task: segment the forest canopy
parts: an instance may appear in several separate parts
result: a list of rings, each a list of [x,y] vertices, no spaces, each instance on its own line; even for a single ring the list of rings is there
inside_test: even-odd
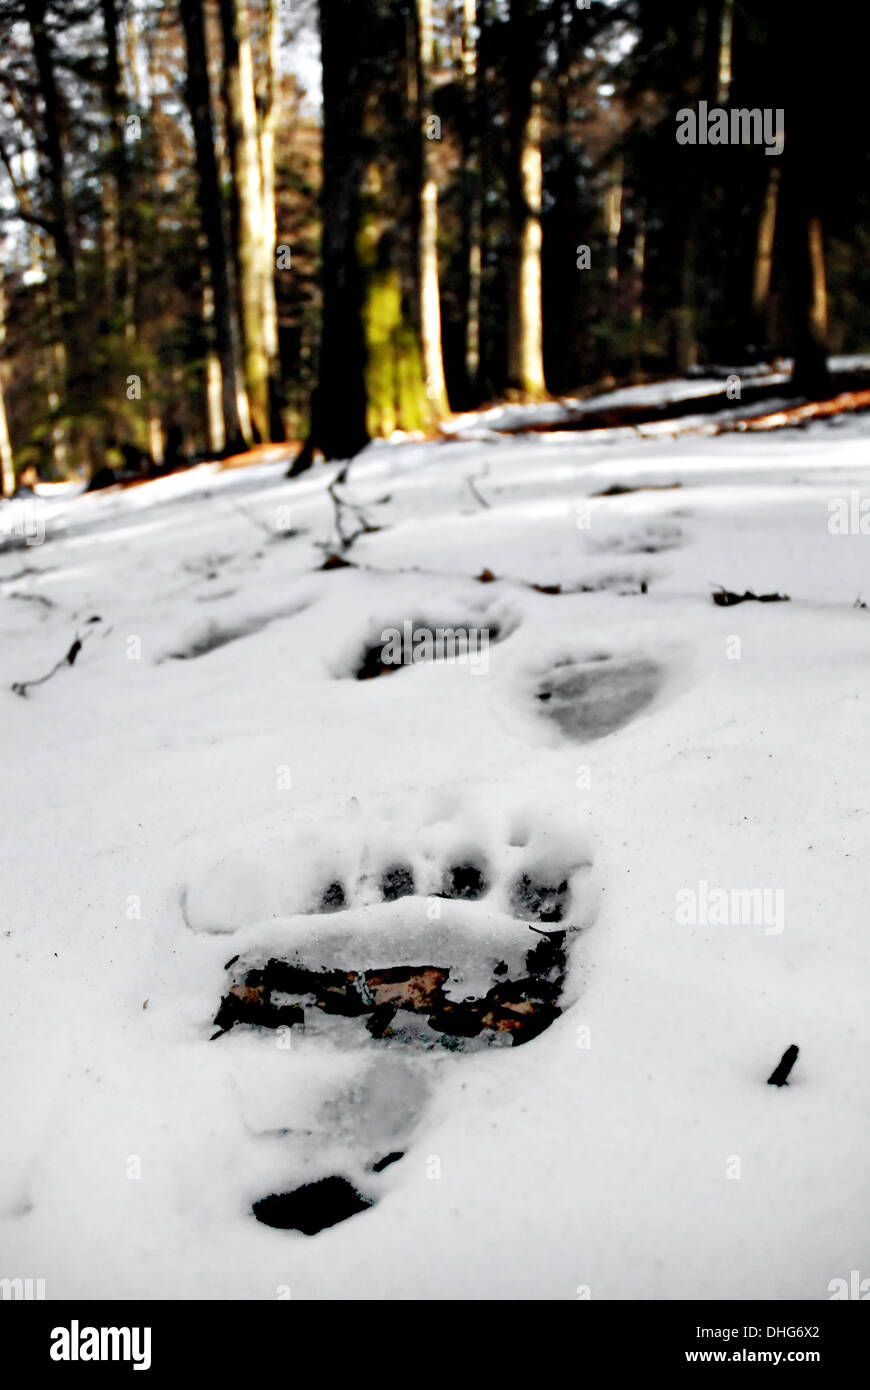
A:
[[[851,10],[838,0],[809,26],[785,0],[671,0],[320,0],[0,0],[0,451],[6,495],[25,481],[140,476],[278,440],[298,444],[297,472],[318,456],[349,458],[371,438],[435,429],[449,412],[504,398],[535,400],[723,364],[793,359],[792,390],[805,398],[825,394],[828,353],[858,352],[870,345],[870,183]]]

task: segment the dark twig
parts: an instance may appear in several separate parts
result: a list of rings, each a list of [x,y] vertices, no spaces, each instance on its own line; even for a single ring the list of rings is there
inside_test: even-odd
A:
[[[40,685],[46,682],[65,666],[73,666],[84,642],[77,636],[65,656],[54,665],[44,676],[28,681],[12,683],[12,691],[23,698],[27,698],[28,691],[31,687]]]
[[[792,1044],[784,1053],[779,1063],[769,1078],[767,1084],[781,1087],[787,1084],[787,1079],[799,1055],[799,1049],[797,1045]]]
[[[491,509],[491,504],[480,492],[476,485],[475,480],[471,475],[467,475],[466,481],[472,494],[481,506],[486,509]]]
[[[361,506],[350,502],[335,491],[338,481],[344,481],[347,471],[346,467],[329,485],[327,490],[335,508],[335,530],[342,551],[348,551],[361,535],[375,533],[383,528],[369,522]],[[345,532],[344,517],[345,512],[352,514],[358,524],[357,529],[351,532]]]

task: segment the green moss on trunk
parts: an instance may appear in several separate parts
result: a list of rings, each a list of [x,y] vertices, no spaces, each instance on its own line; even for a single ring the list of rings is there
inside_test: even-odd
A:
[[[370,436],[388,438],[395,430],[410,431],[426,430],[434,420],[427,394],[418,334],[404,304],[400,270],[393,262],[395,243],[390,233],[384,230],[380,217],[369,207],[363,211],[358,239],[358,254],[365,285],[363,316],[367,359],[365,373],[367,408],[367,429]]]

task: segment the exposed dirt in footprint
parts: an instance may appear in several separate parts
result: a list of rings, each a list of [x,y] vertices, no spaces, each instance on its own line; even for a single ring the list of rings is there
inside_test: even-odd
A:
[[[506,978],[507,964],[495,960],[490,967],[492,985],[482,996],[453,1000],[446,991],[453,967],[440,965],[404,965],[364,971],[315,971],[273,957],[261,967],[246,968],[230,987],[215,1016],[218,1039],[238,1024],[264,1028],[303,1028],[319,1015],[364,1020],[365,1031],[374,1039],[432,1048],[447,1038],[491,1042],[496,1035],[508,1035],[513,1045],[520,1045],[539,1035],[557,1018],[566,968],[565,931],[544,934],[526,953],[523,972],[515,979]],[[535,899],[544,900],[537,889]]]
[[[259,1222],[276,1228],[297,1230],[306,1235],[313,1235],[369,1208],[373,1203],[361,1195],[352,1184],[342,1177],[335,1176],[302,1186],[286,1194],[271,1194],[254,1203],[253,1212]]]
[[[603,653],[584,659],[566,662],[556,668],[537,686],[536,697],[542,712],[568,739],[587,741],[604,737],[623,727],[650,705],[660,689],[664,674],[662,668],[650,658],[641,656],[631,657]]]

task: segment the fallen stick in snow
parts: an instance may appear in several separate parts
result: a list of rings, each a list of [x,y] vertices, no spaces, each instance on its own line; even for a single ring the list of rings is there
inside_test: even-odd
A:
[[[763,603],[791,601],[789,596],[776,593],[757,595],[750,591],[745,591],[742,595],[726,590],[721,584],[712,596],[714,603],[719,606],[728,607],[737,605],[746,601],[757,601]]]
[[[590,495],[594,498],[615,497],[642,491],[655,491],[679,489],[683,484],[678,481],[670,483],[656,483],[629,485],[613,484],[604,490]]]
[[[480,492],[476,485],[475,479],[469,475],[466,479],[467,484],[475,499],[484,509],[491,509],[491,504]]]
[[[28,689],[44,683],[66,665],[73,666],[84,642],[77,636],[65,656],[52,667],[44,676],[29,681],[15,682],[11,686],[12,691],[23,698],[27,697]]]
[[[779,1063],[769,1078],[767,1084],[780,1087],[787,1084],[787,1079],[799,1055],[799,1048],[792,1043],[784,1053]]]
[[[372,525],[367,519],[361,505],[351,502],[337,493],[334,488],[339,481],[343,482],[347,472],[346,468],[329,485],[327,490],[335,509],[335,529],[339,542],[341,552],[347,552],[361,535],[378,533],[383,528],[377,525]],[[347,535],[343,528],[343,511],[349,512],[358,521],[358,529]]]

